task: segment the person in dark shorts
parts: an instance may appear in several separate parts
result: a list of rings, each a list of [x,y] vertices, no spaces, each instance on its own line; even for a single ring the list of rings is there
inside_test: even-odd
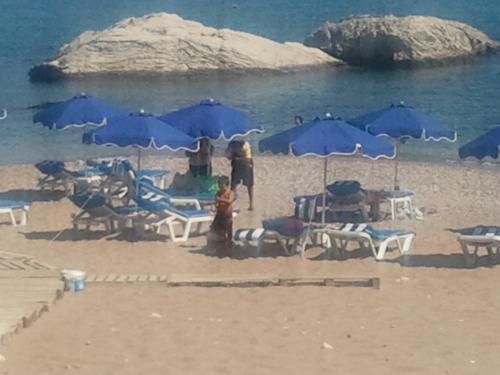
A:
[[[216,214],[210,228],[210,231],[207,237],[207,246],[210,250],[215,249],[218,255],[225,256],[232,247],[232,242],[233,210],[232,206],[233,200],[233,193],[230,188],[229,179],[227,176],[221,176],[218,181],[219,189],[215,197],[215,202]]]
[[[252,156],[251,147],[248,142],[234,141],[230,142],[226,151],[226,155],[231,161],[231,165],[232,169],[231,174],[231,191],[236,192],[238,184],[242,184],[247,187],[249,198],[249,210],[253,210],[253,195],[254,177],[253,168],[254,166]]]
[[[193,152],[187,151],[186,155],[189,159],[189,169],[193,177],[202,176],[211,176],[212,172],[212,165],[211,161],[214,151],[214,147],[211,143],[209,139],[205,138],[200,140],[199,147],[199,151]]]

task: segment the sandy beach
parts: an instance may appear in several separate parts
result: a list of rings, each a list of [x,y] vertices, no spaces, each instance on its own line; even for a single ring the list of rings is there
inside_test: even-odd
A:
[[[3,220],[0,226],[0,250],[32,255],[58,268],[82,269],[89,274],[273,274],[300,276],[323,275],[339,277],[380,277],[381,288],[280,287],[239,289],[165,288],[158,284],[134,285],[93,285],[77,295],[69,293],[30,328],[22,331],[7,347],[0,347],[0,352],[7,360],[0,363],[0,374],[196,374],[302,374],[306,373],[371,374],[495,374],[499,365],[497,330],[500,304],[497,288],[500,280],[496,265],[490,265],[484,257],[473,270],[465,267],[459,244],[448,230],[481,224],[500,225],[499,168],[474,164],[428,164],[416,162],[400,162],[401,189],[415,191],[414,204],[424,212],[424,220],[385,220],[374,225],[381,228],[407,228],[416,231],[416,240],[410,254],[389,253],[384,261],[376,262],[371,254],[353,251],[346,261],[317,259],[320,249],[309,250],[306,260],[284,256],[278,247],[266,247],[258,258],[251,250],[239,249],[233,258],[218,258],[206,253],[204,236],[175,245],[163,236],[137,241],[131,233],[107,235],[96,231],[90,238],[73,236],[70,217],[78,209],[65,198],[57,200],[36,191],[38,172],[31,166],[0,166],[0,199],[25,199],[33,202],[28,225],[14,228]],[[235,228],[260,226],[262,219],[293,214],[293,196],[322,191],[322,163],[320,159],[258,156],[255,160],[256,187],[256,210],[249,213],[246,192],[240,187],[237,205],[242,211],[235,221]],[[329,180],[356,179],[366,188],[389,189],[393,183],[393,162],[353,158],[331,158]],[[186,170],[186,159],[147,158],[146,167],[164,167],[174,171]],[[214,163],[215,174],[229,174],[229,162],[218,157]]]

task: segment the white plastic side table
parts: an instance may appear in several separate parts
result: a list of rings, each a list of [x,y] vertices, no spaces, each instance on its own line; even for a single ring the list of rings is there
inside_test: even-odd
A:
[[[391,207],[391,218],[394,222],[396,219],[397,209],[401,208],[412,214],[413,210],[412,198],[414,194],[411,192],[392,192],[392,195],[387,198],[389,200]]]

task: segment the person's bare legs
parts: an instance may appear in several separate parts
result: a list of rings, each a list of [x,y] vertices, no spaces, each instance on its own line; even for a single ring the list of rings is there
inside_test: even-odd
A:
[[[254,208],[253,203],[253,186],[249,186],[247,187],[249,198],[249,208],[248,208],[251,212]]]

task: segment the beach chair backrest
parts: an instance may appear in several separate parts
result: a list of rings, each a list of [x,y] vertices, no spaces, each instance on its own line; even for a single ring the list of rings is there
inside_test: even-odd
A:
[[[45,160],[43,161],[35,164],[35,167],[42,173],[48,175],[54,175],[58,173],[60,173],[64,170],[65,166],[64,162],[60,161],[49,160]]]
[[[129,160],[123,159],[116,159],[112,161],[111,169],[111,173],[113,176],[122,177],[126,177],[131,179],[134,180],[136,179],[136,174],[134,169],[132,165]]]
[[[299,196],[294,198],[295,206],[295,218],[304,221],[308,222],[314,220],[317,212],[317,196]]]
[[[144,194],[149,193],[153,193],[162,196],[164,200],[170,201],[171,197],[172,196],[163,190],[155,186],[153,182],[148,179],[143,179],[141,178],[138,183],[139,188],[139,192],[144,195]]]

